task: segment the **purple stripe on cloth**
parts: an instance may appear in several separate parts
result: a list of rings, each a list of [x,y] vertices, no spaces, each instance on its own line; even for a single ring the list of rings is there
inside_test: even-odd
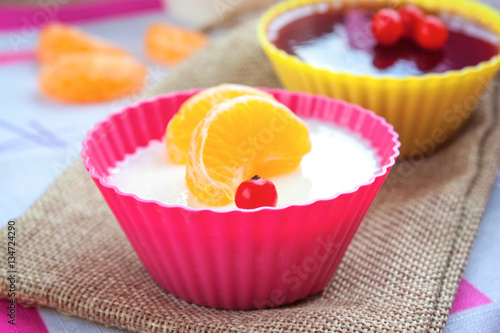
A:
[[[0,65],[3,65],[8,63],[24,61],[31,61],[35,59],[35,52],[33,51],[19,51],[21,52],[16,52],[0,53]]]
[[[69,143],[63,139],[59,138],[57,134],[49,129],[45,127],[40,123],[34,120],[33,120],[29,122],[30,127],[37,131],[38,134],[47,139],[47,141],[59,147],[64,148],[69,145]]]
[[[25,129],[22,127],[3,119],[0,119],[0,129],[3,129],[12,133],[19,137],[32,142],[32,143],[37,144],[41,146],[48,147],[50,148],[55,146],[49,139],[48,143],[46,138],[38,133],[34,133]]]
[[[459,312],[464,311],[476,307],[491,303],[493,301],[484,294],[474,286],[465,279],[462,279],[458,287],[455,299],[449,315]]]
[[[26,308],[16,303],[15,306],[15,312],[8,307],[12,304],[7,300],[0,300],[0,306],[3,310],[1,311],[2,315],[2,320],[0,320],[0,332],[32,333],[49,333],[49,332],[44,322],[38,312],[37,308]],[[14,312],[15,314],[14,325],[8,322],[10,320],[14,320],[8,315]]]
[[[163,4],[161,0],[118,0],[96,1],[85,3],[66,4],[67,0],[39,0],[36,5],[23,6],[21,5],[0,5],[0,31],[16,30],[20,29],[30,33],[35,29],[41,28],[50,21],[57,21],[69,23],[128,14],[142,11],[163,10]]]

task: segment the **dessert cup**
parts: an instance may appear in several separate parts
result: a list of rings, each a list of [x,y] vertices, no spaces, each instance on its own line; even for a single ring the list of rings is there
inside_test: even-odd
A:
[[[468,118],[500,67],[500,54],[475,66],[466,67],[460,70],[452,70],[436,74],[413,75],[402,77],[366,75],[358,75],[319,68],[279,49],[267,37],[267,29],[276,17],[285,12],[300,6],[321,2],[333,3],[339,8],[352,2],[348,0],[292,0],[280,3],[268,10],[261,19],[258,28],[258,38],[284,86],[288,89],[325,95],[357,104],[374,111],[392,124],[400,136],[401,146],[401,155],[405,157],[432,153],[442,144],[453,137]],[[500,35],[500,14],[487,5],[465,0],[444,0],[440,1],[424,0],[361,0],[355,3],[361,5],[365,4],[395,7],[409,3],[414,4],[428,11],[441,11],[454,14],[478,24]]]
[[[184,101],[197,91],[178,92],[162,96],[133,105],[97,124],[88,134],[83,143],[82,155],[85,166],[119,223],[142,263],[156,283],[175,296],[200,305],[228,309],[250,309],[274,307],[293,302],[319,292],[327,286],[364,216],[399,154],[397,135],[384,119],[356,105],[320,96],[276,90],[266,90],[301,117],[310,117],[333,123],[358,133],[370,143],[379,159],[380,171],[365,183],[361,183],[349,192],[303,204],[279,208],[263,207],[251,210],[218,211],[214,209],[195,209],[182,206],[169,205],[124,193],[106,181],[109,169],[128,154],[134,153],[138,147],[144,147],[152,140],[160,140],[163,136],[168,122]]]

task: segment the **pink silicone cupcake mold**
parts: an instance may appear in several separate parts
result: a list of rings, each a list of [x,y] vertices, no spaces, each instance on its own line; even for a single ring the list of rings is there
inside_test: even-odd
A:
[[[384,119],[356,105],[320,96],[277,90],[266,90],[301,117],[312,117],[348,128],[368,140],[380,159],[380,172],[371,179],[348,192],[302,205],[294,205],[282,208],[261,208],[247,211],[237,210],[222,212],[209,209],[194,209],[181,206],[166,205],[156,201],[143,200],[134,195],[126,194],[106,183],[109,168],[139,147],[146,146],[149,141],[162,138],[167,124],[180,105],[197,91],[178,92],[159,97],[131,106],[99,123],[88,134],[83,143],[82,155],[85,166],[122,228],[144,266],[157,284],[170,293],[189,302],[216,308],[233,309],[250,309],[274,307],[290,303],[321,291],[327,286],[362,220],[399,154],[397,135]]]

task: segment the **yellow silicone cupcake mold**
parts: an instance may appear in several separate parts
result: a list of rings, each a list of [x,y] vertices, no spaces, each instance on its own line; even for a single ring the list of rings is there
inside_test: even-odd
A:
[[[355,103],[372,110],[384,117],[392,124],[400,135],[401,147],[401,155],[405,157],[432,153],[442,144],[454,136],[467,119],[490,84],[495,74],[500,67],[500,54],[477,65],[435,74],[415,75],[403,77],[358,75],[317,68],[277,48],[267,37],[267,26],[280,14],[296,7],[319,2],[334,2],[326,0],[292,0],[280,3],[267,11],[260,20],[258,28],[258,35],[260,43],[273,64],[280,79],[287,89],[305,91],[317,94],[321,94]],[[362,0],[354,2],[361,6],[365,4],[385,6],[396,6],[411,3],[430,11],[442,11],[461,16],[464,19],[475,22],[500,36],[500,14],[492,8],[486,5],[465,0]],[[353,4],[351,0],[335,0],[339,7]]]

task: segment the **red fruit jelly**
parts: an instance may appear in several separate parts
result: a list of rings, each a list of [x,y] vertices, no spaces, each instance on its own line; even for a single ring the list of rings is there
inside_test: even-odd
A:
[[[335,9],[327,2],[299,7],[288,11],[275,18],[268,28],[268,37],[278,48],[316,67],[360,75],[388,75],[398,77],[431,73],[440,73],[451,70],[459,70],[468,66],[474,66],[493,57],[499,53],[500,37],[496,34],[477,24],[450,13],[425,13],[439,16],[447,25],[449,33],[446,43],[440,50],[430,51],[422,48],[409,38],[403,38],[392,46],[383,46],[378,44],[370,29],[371,20],[378,8],[347,8]]]

